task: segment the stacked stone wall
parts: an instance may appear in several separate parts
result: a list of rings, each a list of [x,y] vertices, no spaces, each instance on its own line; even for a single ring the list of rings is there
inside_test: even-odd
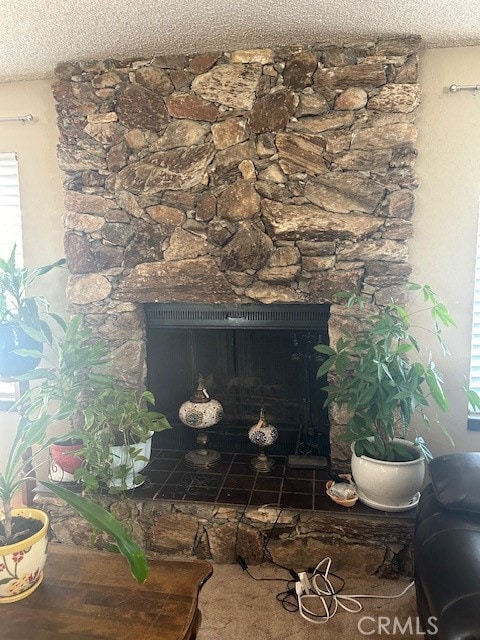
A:
[[[246,509],[240,507],[207,505],[196,503],[185,504],[131,499],[121,501],[106,498],[103,505],[121,520],[135,539],[150,555],[193,557],[212,560],[216,563],[235,563],[238,555],[242,555],[250,566],[261,563],[266,552],[276,563],[302,571],[327,556],[332,558],[335,569],[340,572],[355,566],[359,574],[376,575],[395,578],[401,575],[413,575],[412,550],[414,518],[381,515],[373,518],[364,514],[336,512],[301,512],[269,506],[253,507]],[[104,548],[108,542],[104,534],[95,535],[91,527],[60,499],[38,493],[35,500],[39,507],[47,511],[51,520],[52,539],[62,543],[86,546],[93,542],[100,548]]]
[[[420,95],[417,76],[419,38],[409,37],[326,46],[310,46],[87,62],[73,62],[58,64],[53,89],[57,105],[60,140],[58,158],[65,177],[65,249],[70,275],[67,292],[72,311],[81,313],[115,349],[115,372],[129,384],[141,387],[146,380],[143,302],[254,303],[332,302],[336,290],[358,290],[379,305],[402,294],[402,287],[410,273],[406,241],[411,237],[416,181],[414,173],[416,129],[414,118]],[[332,337],[344,319],[344,309],[334,305],[330,323]]]

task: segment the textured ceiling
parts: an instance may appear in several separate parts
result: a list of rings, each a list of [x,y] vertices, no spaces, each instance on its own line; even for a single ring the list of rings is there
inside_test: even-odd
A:
[[[442,47],[480,44],[480,0],[326,0],[195,0],[106,0],[0,0],[0,82],[52,76],[56,62],[64,61],[150,55],[154,53],[186,53],[270,46],[286,44],[331,43],[354,37],[415,34],[423,37],[423,47]]]

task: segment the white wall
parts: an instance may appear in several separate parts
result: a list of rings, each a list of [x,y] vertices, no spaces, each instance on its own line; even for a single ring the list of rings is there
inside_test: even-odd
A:
[[[480,46],[429,50],[421,52],[419,76],[423,96],[417,119],[419,129],[417,173],[420,184],[414,221],[414,237],[410,244],[410,259],[414,268],[412,280],[430,284],[442,297],[456,319],[458,328],[445,333],[453,356],[447,361],[438,363],[445,375],[452,411],[443,420],[456,440],[456,450],[480,450],[480,433],[466,432],[467,403],[460,389],[468,370],[470,339],[474,258],[480,188],[480,97],[469,93],[449,94],[448,87],[452,84],[480,84]],[[63,228],[62,223],[63,201],[60,172],[56,162],[56,146],[58,135],[55,110],[49,81],[44,81],[0,84],[0,116],[34,113],[35,122],[31,124],[0,124],[0,151],[16,151],[19,157],[22,205],[24,217],[24,245],[27,266],[36,266],[50,262],[63,255]],[[65,307],[65,274],[57,272],[48,276],[48,296],[60,311]],[[443,436],[433,431],[426,436],[435,453],[448,452],[450,448]],[[15,420],[0,413],[0,456],[5,447],[5,431]]]
[[[412,280],[421,283],[428,283],[441,296],[457,322],[457,328],[445,331],[445,337],[452,355],[447,361],[436,355],[437,366],[444,372],[447,391],[451,404],[451,412],[442,419],[455,441],[457,451],[480,449],[480,433],[467,432],[467,403],[461,387],[468,370],[470,347],[473,282],[480,187],[480,96],[469,92],[450,93],[448,89],[451,84],[480,84],[480,47],[454,48],[426,50],[421,53],[419,79],[423,96],[417,119],[419,134],[417,147],[419,153],[416,169],[419,184],[414,222],[414,236],[410,244],[410,259],[414,268]],[[452,451],[446,439],[435,429],[425,435],[436,454]],[[431,348],[437,354],[436,344],[432,341]]]
[[[0,123],[0,152],[14,152],[18,153],[21,203],[23,215],[23,233],[25,264],[29,267],[37,267],[54,261],[63,256],[63,196],[60,171],[56,161],[56,146],[58,138],[55,109],[49,80],[0,84],[0,117],[30,114],[35,116],[34,122],[28,124],[12,123]],[[35,293],[46,295],[52,303],[52,307],[59,312],[64,312],[66,304],[65,299],[66,272],[57,270],[45,276],[36,286]],[[9,443],[16,428],[17,415],[0,412],[0,469],[4,466]]]
[[[63,256],[63,226],[62,222],[63,204],[62,177],[56,161],[56,147],[58,139],[55,110],[50,80],[0,84],[0,117],[31,114],[36,118],[33,123],[0,123],[0,152],[14,151],[18,154],[21,204],[23,215],[23,235],[25,262],[28,267],[35,267],[49,263]],[[46,292],[53,305],[60,310],[65,308],[65,286],[66,274],[58,271],[43,278],[36,288]]]

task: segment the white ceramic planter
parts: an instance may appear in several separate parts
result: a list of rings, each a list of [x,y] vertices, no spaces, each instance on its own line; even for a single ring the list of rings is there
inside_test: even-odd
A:
[[[21,516],[38,520],[42,523],[42,527],[37,533],[22,541],[6,546],[0,546],[0,603],[10,603],[23,599],[32,593],[40,584],[43,578],[43,570],[47,555],[47,536],[49,521],[47,514],[37,509],[24,508],[24,509],[13,509],[13,516]]]
[[[122,445],[110,447],[110,459],[113,473],[121,466],[126,465],[128,471],[125,479],[126,489],[133,489],[141,484],[135,482],[135,477],[140,474],[147,464],[151,457],[151,453],[153,430],[150,436],[145,443],[134,444],[129,447]],[[110,486],[118,488],[122,487],[122,481],[119,479],[115,479],[111,482]],[[148,460],[134,460],[130,453],[131,448],[135,451],[135,455],[139,455]]]
[[[403,511],[413,508],[417,505],[420,495],[420,490],[423,484],[425,472],[425,460],[422,452],[410,442],[404,440],[396,439],[394,440],[413,448],[419,455],[417,459],[405,462],[389,462],[376,460],[363,455],[359,457],[354,454],[352,444],[352,456],[351,465],[352,473],[357,489],[357,493],[360,500],[369,506],[384,511]]]

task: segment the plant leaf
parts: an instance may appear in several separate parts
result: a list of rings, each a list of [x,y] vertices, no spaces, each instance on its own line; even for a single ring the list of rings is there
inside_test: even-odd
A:
[[[119,551],[127,560],[129,564],[131,572],[138,582],[144,582],[148,575],[148,566],[145,554],[136,542],[134,542],[117,519],[112,514],[90,500],[63,487],[49,482],[41,483],[56,495],[64,500],[71,506],[84,518],[93,526],[114,537],[117,543]]]
[[[322,377],[334,366],[336,358],[337,357],[333,356],[329,358],[318,368],[316,376],[317,378],[318,379]]]

